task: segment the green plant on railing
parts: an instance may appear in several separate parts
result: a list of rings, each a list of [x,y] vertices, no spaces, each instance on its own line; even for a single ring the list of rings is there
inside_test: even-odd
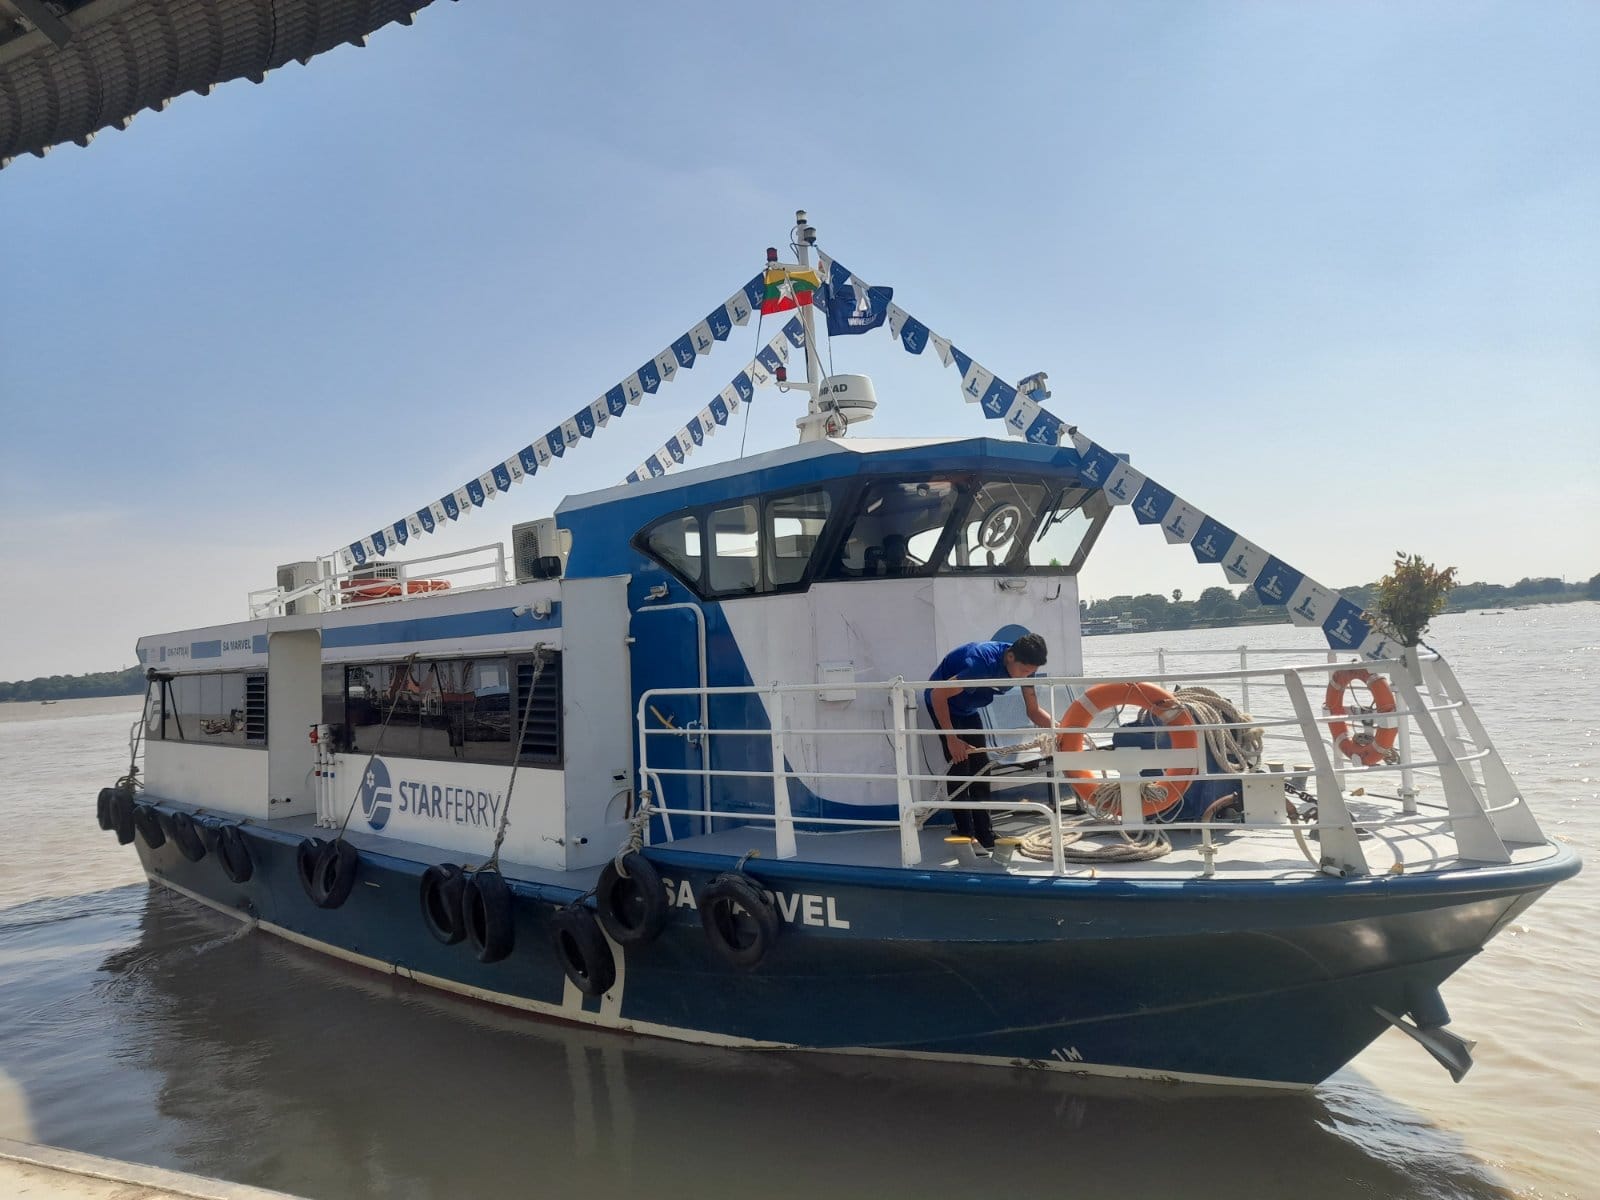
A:
[[[1443,611],[1449,593],[1456,583],[1456,570],[1452,567],[1439,570],[1417,555],[1398,551],[1392,572],[1377,582],[1374,608],[1363,617],[1381,631],[1395,638],[1407,647],[1416,647],[1432,618]]]

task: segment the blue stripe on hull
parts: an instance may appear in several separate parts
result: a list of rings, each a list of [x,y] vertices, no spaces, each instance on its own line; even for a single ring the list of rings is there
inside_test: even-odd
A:
[[[788,924],[765,962],[749,973],[727,968],[708,951],[694,908],[678,906],[657,942],[627,950],[620,1020],[680,1034],[824,1048],[967,1056],[1125,1071],[1315,1084],[1344,1064],[1386,1027],[1372,1006],[1404,1013],[1409,991],[1436,986],[1474,954],[1507,913],[1567,873],[1559,859],[1540,872],[1522,870],[1496,888],[1333,895],[1230,898],[1227,884],[1212,884],[1210,902],[1196,903],[1179,888],[1144,903],[1053,893],[1053,880],[1029,894],[954,890],[896,889],[819,879],[802,864],[781,864],[791,879],[775,880],[772,863],[752,872],[792,898],[802,892],[825,895],[850,928]],[[419,912],[420,862],[363,853],[357,886],[342,909],[318,910],[302,892],[295,869],[295,840],[276,831],[244,826],[257,870],[246,885],[230,884],[213,854],[191,865],[169,844],[153,852],[139,839],[138,850],[150,874],[319,944],[484,992],[558,1008],[567,989],[549,936],[549,915],[578,892],[516,883],[515,950],[503,963],[481,964],[466,945],[442,946],[426,934]],[[697,891],[719,868],[684,870],[686,856],[651,852],[666,876]],[[557,1014],[578,1021],[601,1011],[599,999]]]

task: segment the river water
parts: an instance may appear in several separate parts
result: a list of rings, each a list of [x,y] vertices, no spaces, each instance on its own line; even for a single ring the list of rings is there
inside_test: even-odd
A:
[[[1600,918],[1600,604],[1441,617],[1429,639],[1448,655],[1547,830],[1585,853],[1590,869],[1550,894],[1444,987],[1456,1031],[1479,1041],[1476,1067],[1459,1086],[1402,1035],[1389,1033],[1315,1094],[1266,1097],[1071,1079],[1015,1071],[704,1049],[538,1022],[349,967],[240,926],[143,881],[134,853],[94,825],[93,794],[123,771],[137,697],[0,707],[0,1134],[319,1197],[451,1197],[494,1192],[542,1196],[759,1197],[1292,1197],[1296,1198],[1600,1197],[1600,941],[1588,921]],[[1237,646],[1246,630],[1096,637],[1088,642],[1091,670],[1155,651]],[[1249,630],[1256,644],[1312,644],[1303,630]]]

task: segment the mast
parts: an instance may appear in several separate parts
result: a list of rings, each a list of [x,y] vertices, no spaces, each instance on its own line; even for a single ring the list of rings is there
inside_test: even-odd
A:
[[[812,305],[799,306],[799,314],[805,333],[806,383],[812,385],[811,394],[815,399],[816,394],[815,385],[821,381],[820,359],[817,354],[814,326],[814,311]],[[804,271],[811,267],[810,251],[817,238],[816,228],[808,224],[806,210],[797,210],[794,237],[798,264]]]
[[[807,414],[795,422],[801,443],[845,435],[851,424],[870,419],[876,403],[871,381],[862,375],[840,374],[825,378],[821,366],[815,333],[813,305],[797,305],[805,337],[806,378],[802,381],[789,380],[779,372],[779,390],[796,389],[808,395]],[[800,270],[810,270],[811,250],[817,239],[817,230],[808,223],[806,210],[797,210],[792,242]],[[777,252],[768,248],[769,264]]]

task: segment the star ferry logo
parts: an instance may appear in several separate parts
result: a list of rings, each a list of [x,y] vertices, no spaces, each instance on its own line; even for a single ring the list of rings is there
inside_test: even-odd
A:
[[[363,780],[359,798],[362,813],[373,830],[378,831],[384,828],[391,814],[393,805],[393,791],[388,769],[381,759],[374,757]]]

